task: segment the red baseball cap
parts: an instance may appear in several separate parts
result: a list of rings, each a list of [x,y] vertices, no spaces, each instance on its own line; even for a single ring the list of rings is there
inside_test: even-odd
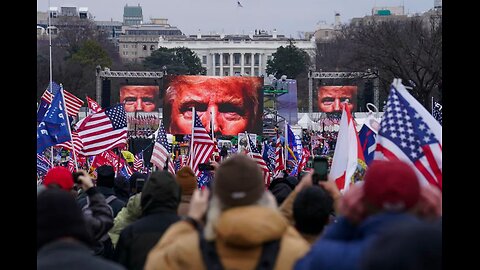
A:
[[[420,183],[412,167],[408,164],[402,161],[396,160],[374,160],[368,167],[364,179],[364,186],[365,200],[373,205],[385,210],[394,210],[401,211],[410,209],[419,201],[420,195]]]
[[[51,184],[57,184],[63,189],[68,191],[72,189],[74,184],[74,180],[72,174],[67,168],[59,166],[52,168],[46,173],[43,183],[46,187],[47,186]]]

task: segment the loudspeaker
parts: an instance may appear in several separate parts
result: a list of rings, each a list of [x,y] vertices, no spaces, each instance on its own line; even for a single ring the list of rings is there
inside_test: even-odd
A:
[[[111,80],[107,79],[103,79],[105,80],[102,80],[102,93],[101,97],[102,101],[101,107],[103,108],[107,108],[110,107],[111,88]]]

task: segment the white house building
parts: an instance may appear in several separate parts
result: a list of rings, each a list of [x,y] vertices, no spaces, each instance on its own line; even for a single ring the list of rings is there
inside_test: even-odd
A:
[[[260,30],[248,35],[226,35],[222,34],[204,35],[200,34],[187,36],[159,36],[158,47],[174,48],[177,47],[185,47],[194,51],[201,60],[203,68],[205,67],[209,76],[232,76],[236,75],[255,76],[267,75],[265,71],[268,61],[280,46],[285,46],[289,45],[289,40],[293,40],[295,46],[306,51],[310,56],[313,64],[315,63],[314,58],[316,47],[314,38],[309,40],[305,39],[293,39],[287,38],[283,35],[277,35],[275,30],[270,34]]]

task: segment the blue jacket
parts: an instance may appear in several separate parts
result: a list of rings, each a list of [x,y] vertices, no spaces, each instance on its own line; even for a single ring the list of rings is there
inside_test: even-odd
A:
[[[387,228],[391,225],[406,221],[420,222],[415,216],[404,213],[393,213],[383,212],[366,218],[359,226],[354,225],[343,217],[339,217],[336,222],[327,226],[324,233],[321,238],[312,245],[311,249],[303,258],[299,259],[295,265],[295,270],[304,269],[324,269],[347,270],[355,270],[360,269],[360,261],[362,254],[383,229]]]

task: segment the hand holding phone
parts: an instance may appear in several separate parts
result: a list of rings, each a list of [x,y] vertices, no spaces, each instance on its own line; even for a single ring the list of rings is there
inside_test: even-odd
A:
[[[328,169],[328,160],[327,158],[322,156],[318,156],[313,159],[313,164],[314,173],[312,177],[312,181],[314,185],[318,185],[319,180],[320,181],[327,181]]]
[[[209,163],[202,163],[198,164],[198,167],[199,171],[212,171],[214,170],[214,166]]]

